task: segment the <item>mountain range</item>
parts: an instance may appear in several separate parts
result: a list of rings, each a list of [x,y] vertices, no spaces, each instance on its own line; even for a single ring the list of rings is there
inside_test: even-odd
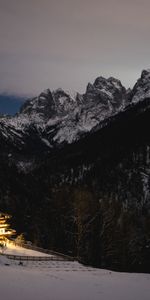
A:
[[[150,140],[149,136],[150,114],[150,70],[144,70],[132,90],[126,90],[118,79],[111,77],[107,79],[101,76],[96,79],[93,84],[89,83],[84,94],[75,93],[71,94],[61,89],[53,91],[47,90],[42,92],[39,96],[26,101],[15,116],[0,116],[0,201],[1,209],[12,214],[13,225],[18,232],[25,232],[26,238],[38,245],[66,253],[74,256],[81,262],[99,267],[104,267],[122,270],[150,272],[150,174]]]

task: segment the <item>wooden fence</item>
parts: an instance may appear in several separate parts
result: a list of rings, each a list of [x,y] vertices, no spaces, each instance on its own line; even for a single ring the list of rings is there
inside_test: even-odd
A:
[[[2,253],[1,254],[1,255],[7,257],[9,259],[20,261],[64,261],[64,259],[60,257],[48,256],[27,256],[13,255]]]
[[[51,255],[52,256],[47,257],[45,256],[46,259],[43,259],[44,260],[51,260],[60,261],[58,260],[63,261],[63,260],[70,261],[74,261],[75,259],[75,258],[58,252],[52,250],[44,249],[43,248],[32,245],[25,243],[16,243],[15,241],[11,240],[8,241],[14,245],[16,245],[22,247],[26,249],[37,251],[43,253]],[[44,258],[45,257],[40,257],[40,258]],[[30,256],[28,257],[32,257],[34,256]],[[38,259],[41,260],[43,260],[42,259]],[[13,255],[8,255],[11,256]],[[35,258],[37,257],[36,255]]]

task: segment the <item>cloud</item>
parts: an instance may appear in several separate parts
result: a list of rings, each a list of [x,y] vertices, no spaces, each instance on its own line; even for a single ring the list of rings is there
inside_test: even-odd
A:
[[[86,83],[93,80],[99,75],[120,77],[126,86],[132,86],[139,75],[142,68],[149,67],[150,39],[149,41],[150,23],[149,15],[150,5],[149,0],[125,0],[89,0],[26,0],[1,0],[0,7],[0,38],[1,42],[0,53],[0,91],[7,91],[22,94],[36,94],[48,87],[54,89],[60,86],[67,89],[71,88],[84,92]]]

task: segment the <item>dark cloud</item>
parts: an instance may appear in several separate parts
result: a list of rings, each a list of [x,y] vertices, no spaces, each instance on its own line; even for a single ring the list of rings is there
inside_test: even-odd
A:
[[[22,94],[36,94],[47,87],[54,89],[60,86],[66,89],[70,88],[75,90],[84,91],[86,83],[93,80],[99,75],[119,77],[126,86],[132,86],[139,76],[142,69],[149,67],[149,63],[150,41],[149,37],[150,27],[150,20],[149,16],[150,8],[150,4],[149,0],[128,0],[124,1],[120,0],[45,0],[0,0],[0,79],[0,91],[4,91]]]

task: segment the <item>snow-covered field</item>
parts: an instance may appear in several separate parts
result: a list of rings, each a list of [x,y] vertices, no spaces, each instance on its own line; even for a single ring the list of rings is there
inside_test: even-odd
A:
[[[15,255],[26,256],[42,256],[46,257],[47,256],[51,256],[51,255],[36,251],[28,249],[23,248],[16,245],[16,246],[10,243],[7,243],[7,246],[5,250],[4,251],[5,254]]]
[[[18,261],[9,260],[3,256],[0,256],[0,299],[13,300],[82,300],[150,300],[150,274],[137,274],[119,273],[101,269],[95,269],[91,267],[86,267],[76,262],[59,261],[59,262],[54,261],[42,262],[23,262],[23,265],[19,265]],[[18,256],[20,253],[18,249]]]

